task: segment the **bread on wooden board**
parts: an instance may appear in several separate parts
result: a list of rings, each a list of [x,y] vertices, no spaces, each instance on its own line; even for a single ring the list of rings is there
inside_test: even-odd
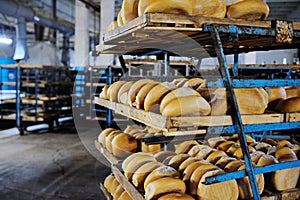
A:
[[[138,8],[139,0],[123,0],[121,12],[121,16],[124,24],[126,24],[132,20],[138,17]]]
[[[207,1],[199,0],[195,0],[194,3],[193,11],[192,15],[194,16],[213,17],[219,18],[223,18],[227,15],[226,14],[227,9],[224,0],[213,0]]]

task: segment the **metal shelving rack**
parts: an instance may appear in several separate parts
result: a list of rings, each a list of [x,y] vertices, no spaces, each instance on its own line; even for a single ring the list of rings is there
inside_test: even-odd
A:
[[[99,53],[129,54],[134,55],[154,54],[165,52],[165,50],[157,50],[155,43],[160,43],[161,47],[164,47],[175,52],[183,51],[185,56],[194,56],[196,52],[204,56],[207,51],[209,55],[216,56],[220,64],[219,70],[222,76],[220,81],[208,83],[208,87],[225,86],[227,91],[229,103],[233,112],[231,116],[233,125],[224,127],[207,127],[206,132],[220,134],[229,134],[237,133],[240,140],[246,165],[246,169],[244,170],[206,178],[206,184],[211,184],[248,176],[255,200],[260,200],[256,178],[255,174],[273,172],[277,170],[291,168],[300,166],[300,160],[296,161],[277,164],[261,167],[253,167],[248,150],[245,134],[255,132],[263,132],[275,130],[282,131],[280,130],[300,129],[300,124],[299,120],[267,124],[258,124],[244,125],[237,104],[234,88],[251,87],[259,87],[296,86],[300,86],[299,76],[286,79],[272,79],[248,80],[242,80],[237,78],[239,69],[238,62],[238,54],[243,52],[293,48],[299,48],[300,44],[300,23],[280,21],[252,21],[208,18],[156,13],[147,13],[142,16],[137,18],[125,25],[108,33],[104,37],[104,46],[98,46]],[[147,138],[143,138],[143,141],[149,144],[154,143],[164,143],[174,138],[164,137]],[[205,53],[197,51],[197,47],[181,41],[188,41],[187,37],[194,40],[205,49]],[[234,54],[235,63],[230,72],[225,56],[227,54]],[[185,136],[180,137],[183,141]],[[174,32],[181,33],[176,35]],[[289,117],[288,113],[285,118]]]
[[[7,117],[3,115],[2,119],[16,120],[16,124],[20,131],[20,134],[23,135],[27,124],[35,124],[43,122],[48,124],[50,130],[54,127],[54,123],[58,124],[58,117],[71,116],[71,108],[72,104],[71,97],[73,87],[74,75],[71,71],[68,70],[68,67],[52,66],[31,65],[25,64],[15,64],[11,65],[6,65],[1,67],[14,69],[16,72],[16,81],[13,83],[15,87],[15,98],[4,101],[15,105],[12,111],[13,115]]]

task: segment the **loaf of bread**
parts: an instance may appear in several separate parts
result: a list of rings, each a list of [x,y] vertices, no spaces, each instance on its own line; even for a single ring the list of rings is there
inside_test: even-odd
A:
[[[130,88],[128,92],[128,105],[133,106],[134,101],[135,103],[136,96],[140,90],[143,86],[150,82],[153,82],[153,80],[147,79],[141,79],[137,81],[133,83],[133,84]]]
[[[300,97],[300,87],[287,87],[289,88],[285,88],[286,92],[287,98]]]
[[[159,84],[156,82],[151,82],[146,84],[140,89],[141,90],[137,93],[135,101],[135,107],[139,109],[144,109],[144,102],[147,95],[150,91],[151,89],[157,85]]]
[[[226,89],[224,88],[219,88],[212,92],[212,98],[210,102],[211,107],[211,111],[210,115],[214,116],[221,115],[225,115],[227,111],[228,107],[227,106],[227,100]]]
[[[118,28],[118,22],[116,21],[115,21],[111,22],[111,24],[106,28],[106,32],[109,32],[117,28]]]
[[[180,153],[188,153],[192,147],[199,144],[196,140],[190,140],[182,142],[178,144],[173,145],[175,146],[175,153],[179,154]]]
[[[237,99],[238,106],[241,114],[263,114],[268,104],[268,95],[266,91],[262,88],[242,88],[238,89],[234,89]]]
[[[180,116],[193,115],[204,116],[209,115],[211,111],[211,107],[207,101],[202,97],[192,96],[189,96],[185,97],[179,97],[172,100],[163,108],[162,113],[163,116],[171,117]]]
[[[294,98],[290,98],[282,101],[277,105],[275,109],[280,112],[288,113],[299,112],[300,112],[300,97],[292,97]]]
[[[118,94],[119,90],[122,86],[123,85],[127,82],[124,81],[119,81],[115,82],[111,85],[110,86],[107,91],[107,96],[108,96],[110,101],[116,102],[118,98]]]
[[[224,182],[214,184],[210,185],[205,185],[204,183],[207,177],[214,176],[222,174],[224,174],[224,171],[220,169],[218,169],[211,171],[207,171],[201,178],[199,182],[197,191],[198,199],[203,199],[224,200],[237,200],[239,195],[238,188],[236,180],[232,180]]]
[[[268,4],[260,0],[245,0],[237,3],[233,4],[228,8],[227,15],[228,18],[238,19],[255,20],[264,20],[268,17],[269,13],[269,9]]]
[[[108,100],[109,98],[107,94],[107,93],[109,86],[110,85],[105,85],[102,89],[102,90],[99,96],[100,98]]]
[[[123,0],[123,2],[121,10],[121,15],[123,23],[126,24],[137,17],[138,17],[138,8],[139,0]]]
[[[118,14],[117,19],[118,27],[123,26],[121,25],[125,25],[124,24],[121,14],[122,10],[120,10],[120,12]]]
[[[159,200],[194,200],[194,198],[189,195],[180,193],[169,193],[171,194],[167,194],[157,199]]]
[[[139,1],[138,12],[139,17],[145,13],[155,12],[160,13],[168,13],[177,14],[192,15],[192,11],[194,4],[194,0],[163,0],[165,1],[159,0],[141,0]]]
[[[196,90],[202,88],[204,88],[206,85],[206,80],[199,78],[194,78],[190,79],[184,83],[186,84],[183,85],[183,87],[187,87],[192,88]]]
[[[180,153],[182,154],[178,154],[172,157],[169,161],[168,166],[170,166],[177,170],[178,172],[178,169],[181,163],[183,162],[189,158],[190,158],[190,155],[188,154]]]
[[[162,100],[160,104],[160,112],[162,112],[164,108],[168,103],[174,99],[179,97],[190,96],[196,96],[200,97],[200,94],[192,88],[180,87],[168,93]]]
[[[266,87],[265,89],[268,94],[268,101],[269,103],[276,100],[281,99],[286,99],[287,97],[286,91],[284,87]]]
[[[114,175],[112,174],[111,174],[105,178],[104,182],[104,186],[109,193],[112,193],[113,192],[111,187],[112,183],[115,179]]]
[[[177,154],[173,151],[160,151],[162,152],[158,152],[154,154],[154,158],[155,157],[157,161],[162,162],[163,162],[164,159],[170,156],[173,156]]]
[[[117,98],[117,102],[122,103],[122,102],[126,102],[128,101],[127,97],[129,89],[130,89],[134,82],[132,81],[128,81],[130,82],[127,82],[121,86],[118,92]]]
[[[227,9],[224,0],[213,0],[207,1],[199,0],[195,0],[195,1],[192,14],[194,16],[212,17],[221,18],[225,18]]]
[[[184,182],[181,179],[172,177],[165,177],[153,181],[148,184],[145,190],[145,199],[147,200],[151,200],[161,196],[168,193],[180,193],[184,194],[186,191],[186,186]]]
[[[119,198],[121,195],[125,190],[121,184],[119,185],[118,185],[116,189],[112,195],[114,199],[119,199]]]
[[[132,199],[130,195],[125,191],[120,195],[119,200],[135,200],[133,199]]]
[[[112,143],[112,151],[113,155],[118,156],[116,157],[124,158],[133,153],[134,152],[136,152],[138,147],[138,144],[135,138],[129,135],[124,133],[120,133],[113,138]]]

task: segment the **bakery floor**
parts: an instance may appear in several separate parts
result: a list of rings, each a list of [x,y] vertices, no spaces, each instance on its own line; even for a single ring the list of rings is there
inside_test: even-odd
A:
[[[31,133],[21,137],[17,134],[7,134],[7,131],[0,131],[0,200],[51,200],[100,200],[104,198],[99,188],[99,184],[109,173],[111,169],[91,155],[98,153],[94,152],[92,145],[88,151],[74,128],[68,127],[62,128],[52,133]],[[90,140],[90,144],[93,144],[93,137],[98,134],[87,128],[86,136],[91,131],[91,136],[86,140]]]

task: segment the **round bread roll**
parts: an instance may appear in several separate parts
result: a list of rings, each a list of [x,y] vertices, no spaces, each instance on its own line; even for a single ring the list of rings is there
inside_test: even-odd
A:
[[[273,156],[269,155],[265,155],[265,154],[261,156],[260,157],[257,163],[257,166],[265,166],[273,164],[275,164],[279,163],[277,159]]]
[[[135,101],[135,106],[139,109],[144,109],[144,101],[147,95],[153,87],[154,87],[159,83],[155,82],[151,82],[146,84],[140,89],[141,90],[137,93]]]
[[[135,138],[129,135],[124,133],[120,133],[113,138],[112,143],[112,153],[117,157],[124,158],[131,154],[137,150],[138,146],[137,142]]]
[[[299,112],[300,112],[300,97],[292,97],[294,98],[290,98],[282,101],[277,105],[275,109],[280,112],[288,113]]]
[[[140,158],[141,157],[152,157],[154,156],[150,153],[140,152],[136,153],[135,153],[129,156],[123,161],[122,165],[122,169],[125,171],[127,168],[127,167],[131,161],[132,162],[134,160],[136,160]]]
[[[200,115],[205,116],[210,114],[211,110],[211,108],[209,104],[203,97],[192,96],[188,96],[186,97],[179,97],[170,101],[163,109],[162,114],[163,116],[172,117],[178,116],[195,115]]]
[[[145,191],[149,184],[154,181],[162,178],[167,177],[179,178],[180,176],[179,172],[173,168],[172,167],[163,165],[153,170],[146,178],[144,182],[144,187]]]
[[[257,150],[261,151],[265,153],[266,153],[271,146],[270,144],[263,142],[258,142],[260,143],[256,144],[254,148]]]
[[[227,7],[228,6],[229,6],[238,2],[242,1],[244,0],[224,0],[224,1]]]
[[[263,153],[265,152],[260,151],[256,151],[250,154],[250,155],[252,162],[257,164],[258,166],[257,162],[258,164],[258,162],[260,158],[261,157],[267,154]]]
[[[172,192],[180,193],[184,194],[186,191],[186,186],[184,182],[180,179],[171,177],[165,177],[153,181],[148,184],[145,190],[145,198],[148,200],[154,199],[167,193],[174,193]]]
[[[162,13],[182,14],[187,15],[192,15],[192,10],[194,5],[193,2],[195,0],[183,0],[185,1],[179,0],[163,0],[165,1],[157,0],[141,0],[139,1],[138,12],[139,17],[145,13],[155,12]]]
[[[205,145],[196,145],[192,147],[188,152],[188,154],[194,157],[198,154]]]
[[[112,183],[115,178],[113,174],[111,174],[105,178],[104,182],[104,186],[106,189],[111,195],[112,192],[111,187]]]
[[[181,153],[181,154],[176,155],[171,158],[168,164],[168,166],[170,166],[177,170],[178,170],[179,167],[181,163],[188,159],[191,156],[188,154]]]
[[[248,177],[244,177],[244,178],[237,179],[238,186],[239,190],[239,198],[242,199],[251,199],[253,198],[253,194],[251,188],[250,182]],[[265,183],[264,176],[263,174],[259,174],[255,176],[257,177],[256,178],[258,186],[259,194],[263,194],[261,193],[263,192]],[[244,170],[246,167],[246,165],[242,165],[242,166],[237,169],[239,170]]]
[[[236,95],[237,99],[238,106],[241,114],[263,114],[268,104],[268,95],[264,89],[262,88],[240,88],[234,90]]]
[[[203,165],[209,164],[208,162],[204,160],[200,160],[190,164],[190,165],[186,167],[182,174],[182,180],[186,182],[189,182],[192,175],[197,168]]]
[[[196,155],[196,157],[202,159],[206,159],[212,152],[216,151],[218,151],[208,146],[202,148],[201,149]]]
[[[118,185],[116,189],[112,195],[114,198],[115,199],[119,199],[119,198],[124,191],[125,191],[122,185],[120,185],[122,184]]]
[[[276,147],[280,148],[285,147],[290,147],[292,145],[289,141],[285,140],[282,140],[278,142],[276,146]]]
[[[185,78],[183,79],[177,83],[175,85],[179,88],[184,86],[184,84],[190,79]]]
[[[271,145],[272,146],[276,146],[277,144],[277,142],[273,139],[269,138],[265,138],[261,141]]]
[[[105,139],[105,146],[107,150],[111,153],[112,153],[112,141],[114,137],[123,132],[119,130],[115,130],[117,131],[112,131]]]
[[[278,148],[276,152],[275,153],[275,158],[278,159],[279,162],[283,162],[297,160],[297,157],[293,150],[288,147],[281,147],[283,148]]]
[[[117,98],[117,102],[121,103],[121,98],[125,98],[123,97],[122,96],[126,94],[126,97],[125,97],[127,101],[127,94],[129,90],[133,84],[135,82],[131,81],[128,81],[130,82],[127,82],[121,86],[118,92]]]
[[[117,190],[116,189],[120,184],[117,179],[114,179],[111,183],[111,187],[110,185],[111,189],[111,194],[115,194],[113,193]]]
[[[151,89],[146,96],[144,100],[144,110],[147,111],[154,111],[159,110],[159,105],[164,97],[170,92],[173,88],[168,85],[161,83]]]
[[[192,173],[192,174],[190,178],[189,187],[189,194],[194,195],[198,194],[197,193],[197,189],[199,184],[199,182],[201,178],[206,172],[211,171],[218,169],[220,169],[216,166],[211,164],[205,164],[200,166]]]
[[[269,9],[268,4],[260,0],[245,0],[237,3],[233,4],[228,8],[227,15],[228,18],[237,19],[256,20],[264,20],[268,17],[269,13]]]
[[[240,148],[239,148],[234,152],[233,156],[237,158],[238,159],[243,159],[244,158],[241,146]],[[249,153],[254,153],[256,151],[252,146],[248,146],[248,149]]]
[[[162,196],[159,198],[157,199],[160,200],[194,200],[194,198],[189,195],[180,193],[173,193],[169,194]]]
[[[223,18],[227,15],[226,14],[227,9],[224,0],[212,0],[208,1],[198,0],[193,1],[195,2],[193,9],[192,15],[194,16],[213,17],[219,18]]]
[[[206,160],[210,163],[214,164],[222,157],[227,156],[227,154],[223,151],[217,151],[213,152],[208,156]]]
[[[184,77],[180,78],[177,78],[172,81],[172,83],[178,87],[177,84],[178,84],[184,80],[186,80],[187,82],[188,79]],[[181,87],[182,87],[182,86],[181,85]]]
[[[236,143],[235,143],[229,147],[226,152],[227,154],[232,155],[234,154],[236,150],[240,148],[240,144]]]
[[[140,192],[144,192],[144,182],[147,176],[155,169],[163,165],[162,163],[155,161],[151,162],[146,163],[136,170],[133,175],[132,179],[132,183],[137,187]]]
[[[230,162],[224,167],[224,171],[227,172],[232,172],[237,171],[240,166],[244,165],[245,162],[241,160],[234,160]]]
[[[144,128],[143,130],[139,125],[128,125],[124,131],[123,132],[128,134],[132,131],[143,132]]]
[[[175,146],[175,153],[179,154],[180,153],[188,153],[191,148],[196,145],[200,145],[199,144],[196,140],[188,140],[190,141],[185,141],[178,144],[173,145]]]
[[[128,105],[133,106],[134,101],[135,103],[136,96],[142,87],[146,84],[150,82],[153,82],[153,80],[147,79],[142,79],[140,80],[139,80],[133,83],[133,84],[129,90],[128,93]]]
[[[165,106],[172,100],[178,98],[176,97],[192,96],[196,96],[200,97],[200,94],[196,91],[194,89],[182,87],[180,88],[178,88],[168,93],[162,100],[160,104],[160,112],[162,112]]]
[[[268,101],[269,103],[276,100],[281,99],[286,99],[287,97],[286,91],[284,87],[266,87],[265,89],[268,94]]]
[[[204,88],[206,85],[206,81],[200,78],[191,78],[193,79],[189,79],[183,86],[183,87],[187,87],[195,89],[195,90],[199,88],[200,86],[200,88]]]
[[[123,25],[124,25],[124,24],[121,13],[122,11],[122,9],[121,9],[118,14],[117,19],[118,27],[119,27]]]
[[[115,21],[111,22],[111,24],[106,28],[106,32],[109,32],[117,28],[118,28],[118,22],[116,21]]]
[[[108,89],[107,94],[109,98],[110,101],[117,102],[118,98],[118,94],[119,90],[122,86],[123,85],[127,82],[124,81],[116,81],[118,82],[114,82]]]
[[[138,8],[139,0],[123,0],[122,8],[120,12],[121,12],[121,16],[124,24],[126,24],[132,20],[138,17]]]
[[[160,151],[162,152],[158,152],[154,154],[154,156],[158,162],[161,162],[165,159],[170,156],[172,156],[176,155],[176,153],[172,151]]]
[[[238,188],[238,186],[236,180],[232,180],[224,182],[207,185],[203,184],[205,181],[207,177],[214,176],[222,174],[224,174],[224,171],[220,169],[217,169],[212,171],[208,171],[204,174],[203,175],[199,181],[199,184],[197,190],[198,199],[203,199],[224,200],[237,200],[239,195]]]
[[[109,85],[105,85],[102,89],[101,93],[100,93],[99,97],[103,99],[108,100],[109,98],[107,94],[107,91],[109,87]]]

